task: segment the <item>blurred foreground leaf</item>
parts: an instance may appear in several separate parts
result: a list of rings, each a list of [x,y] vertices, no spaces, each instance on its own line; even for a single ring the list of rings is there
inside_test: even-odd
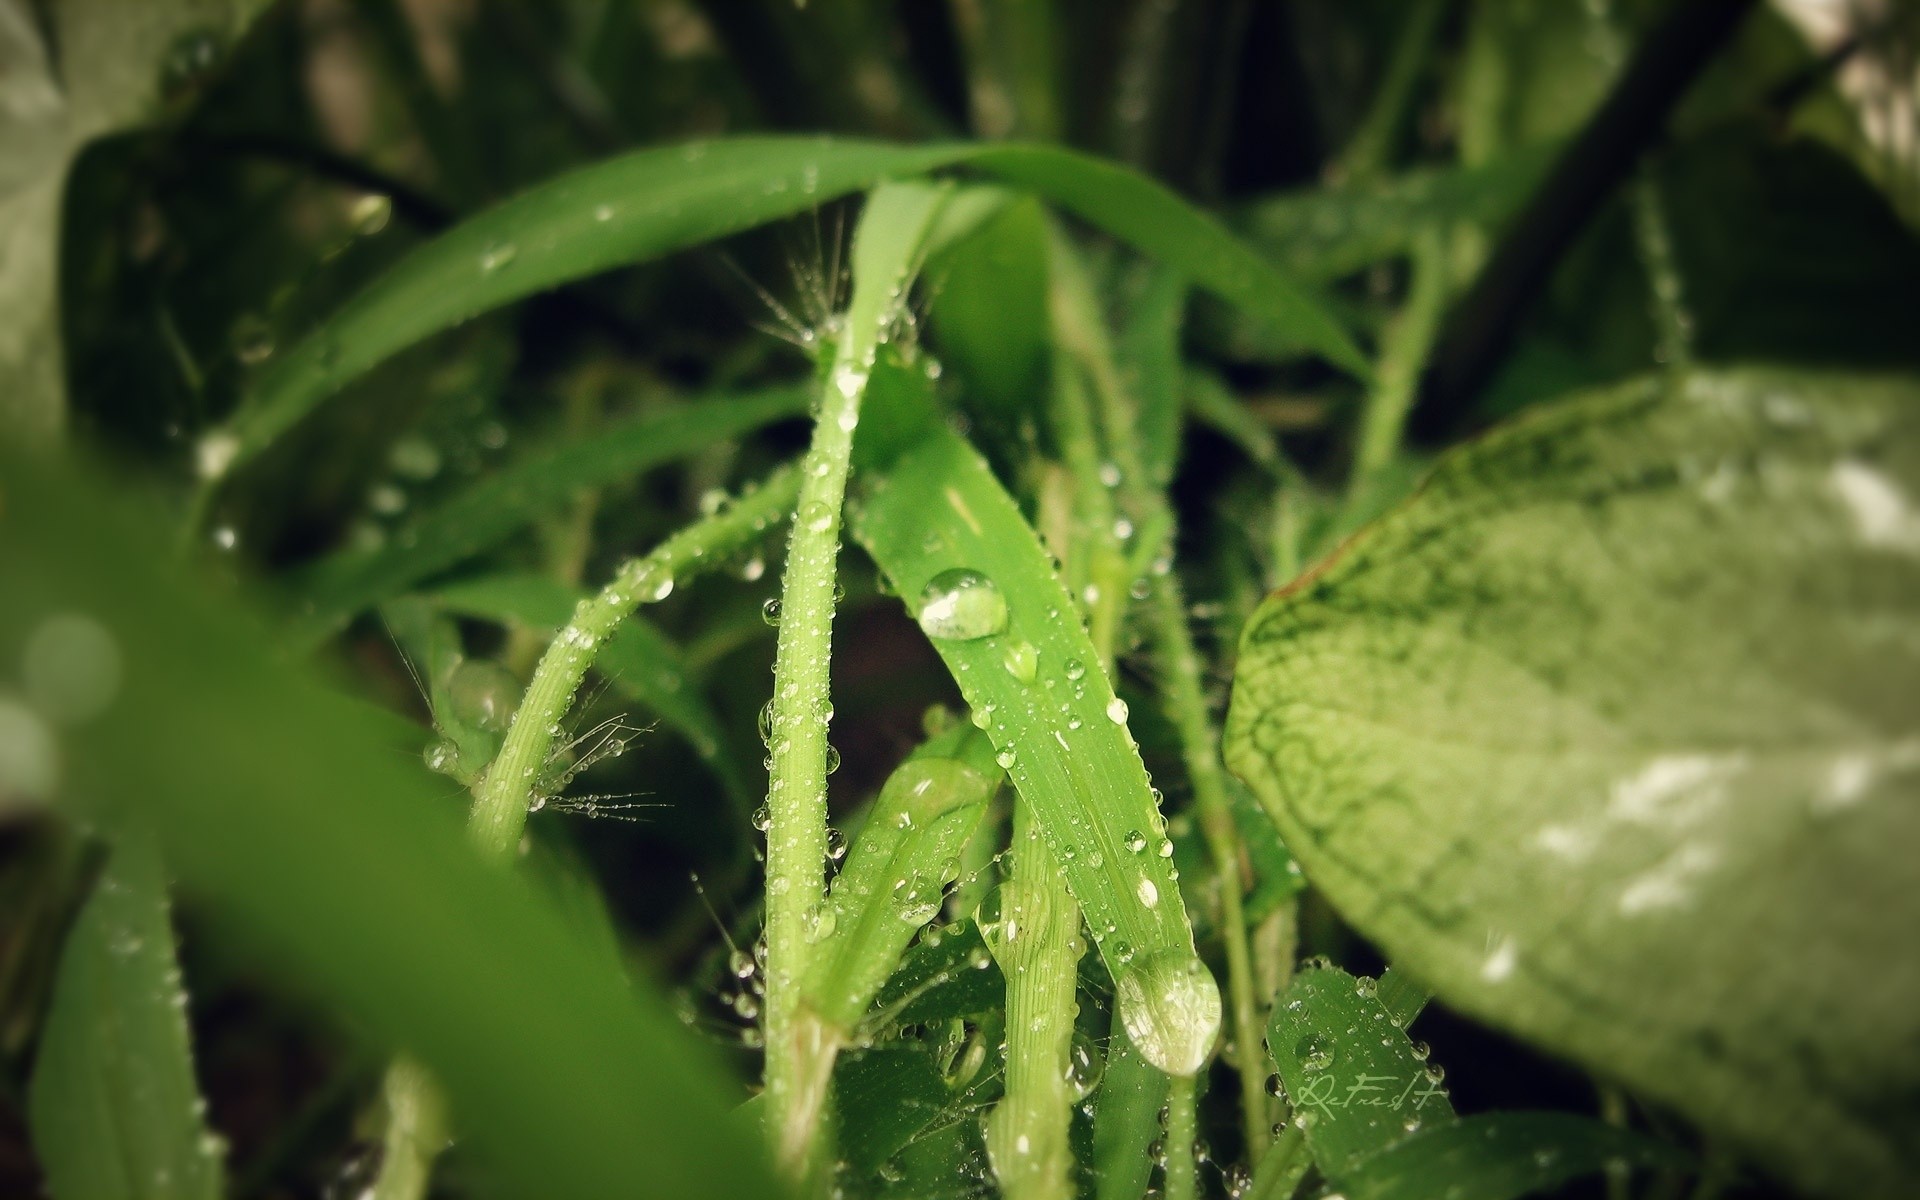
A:
[[[13,647],[55,615],[94,623],[117,651],[118,676],[87,725],[61,731],[59,795],[115,825],[135,816],[158,834],[166,860],[190,894],[271,971],[385,1048],[406,1048],[444,1084],[460,1134],[515,1193],[588,1198],[630,1193],[639,1181],[665,1195],[714,1196],[773,1193],[758,1147],[738,1139],[722,1119],[732,1097],[665,1004],[629,980],[602,940],[567,917],[526,878],[480,860],[455,808],[415,761],[388,752],[382,725],[278,659],[245,613],[183,585],[152,528],[124,518],[68,471],[13,457],[0,463],[0,638]]]
[[[1454,1007],[1522,1035],[1682,1111],[1809,1189],[1826,1195],[1889,1196],[1906,1193],[1920,1165],[1920,961],[1907,950],[1920,915],[1911,848],[1920,842],[1920,452],[1920,386],[1906,380],[1732,370],[1635,383],[1549,408],[1447,458],[1419,494],[1266,604],[1246,629],[1227,736],[1230,763],[1256,790],[1301,864],[1347,918]]]
[[[116,848],[68,938],[59,968],[31,1084],[30,1109],[35,1149],[57,1200],[213,1200],[221,1194],[219,1143],[206,1130],[193,1065],[162,867],[149,842],[135,835]]]

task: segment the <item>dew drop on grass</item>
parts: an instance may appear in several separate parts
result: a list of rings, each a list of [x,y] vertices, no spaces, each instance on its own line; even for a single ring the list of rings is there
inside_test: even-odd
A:
[[[448,680],[448,696],[454,717],[464,724],[493,732],[505,732],[517,707],[522,690],[519,680],[501,664],[486,659],[467,659],[457,665]]]
[[[1123,840],[1123,844],[1130,853],[1138,854],[1144,852],[1147,845],[1147,838],[1139,830],[1129,830]]]
[[[424,749],[422,755],[423,760],[428,769],[438,774],[452,774],[457,766],[458,754],[457,748],[451,740],[442,738],[429,743]]]
[[[782,612],[781,601],[776,597],[770,597],[764,601],[761,607],[761,615],[764,623],[772,627],[777,627],[780,623]]]
[[[1085,676],[1086,670],[1083,663],[1077,659],[1069,659],[1065,664],[1064,668],[1067,679],[1071,681],[1079,681]]]
[[[1113,723],[1125,725],[1130,711],[1125,701],[1115,696],[1106,707],[1106,714]]]
[[[381,193],[367,193],[355,200],[349,209],[348,218],[354,233],[359,236],[374,236],[385,230],[391,219],[393,206],[391,197]]]
[[[1137,897],[1145,908],[1152,909],[1156,907],[1159,899],[1158,889],[1151,879],[1143,877],[1139,880],[1136,890]]]
[[[202,437],[195,447],[195,468],[201,479],[211,481],[223,476],[239,453],[240,441],[236,435],[225,431],[214,431]]]
[[[1017,760],[1015,752],[1010,748],[999,751],[996,755],[996,761],[1003,770],[1011,770]]]
[[[1170,1075],[1193,1076],[1205,1063],[1220,1029],[1222,1010],[1219,988],[1205,966],[1188,950],[1170,950],[1147,956],[1123,969],[1115,985],[1121,1023],[1136,1048],[1149,1063]]]
[[[482,253],[478,261],[479,269],[483,275],[492,275],[508,266],[517,257],[518,249],[512,242],[490,244]]]
[[[1319,1034],[1309,1034],[1298,1041],[1294,1048],[1294,1055],[1303,1071],[1316,1073],[1324,1070],[1333,1064],[1336,1056],[1334,1045],[1330,1038]]]
[[[1038,652],[1031,644],[1024,641],[1016,641],[1007,647],[1003,659],[1007,672],[1020,682],[1030,684],[1036,679],[1038,663]]]
[[[948,641],[971,641],[999,634],[1008,627],[1009,611],[1005,598],[996,584],[982,573],[966,568],[956,568],[938,573],[922,591],[919,621],[922,630],[931,638]]]

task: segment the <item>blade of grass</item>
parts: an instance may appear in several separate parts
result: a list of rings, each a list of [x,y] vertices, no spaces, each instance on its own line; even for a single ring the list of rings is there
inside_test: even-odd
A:
[[[635,613],[620,622],[600,650],[595,665],[617,690],[655,712],[667,725],[681,733],[727,792],[744,824],[752,806],[748,785],[727,749],[719,717],[697,688],[688,687],[692,673],[681,650],[662,631]],[[522,626],[555,634],[567,625],[586,593],[544,576],[511,575],[466,580],[428,593],[426,599],[446,612]]]
[[[306,570],[295,586],[305,603],[293,637],[300,643],[311,646],[358,612],[500,542],[533,519],[562,506],[581,489],[617,482],[782,419],[803,415],[809,401],[808,389],[794,385],[741,396],[708,397],[667,413],[645,416],[579,437],[564,438],[532,450],[422,514],[373,551],[339,551]]]
[[[1009,877],[1000,885],[998,917],[982,926],[987,943],[1009,984],[1006,991],[1005,1094],[986,1119],[986,1146],[1002,1193],[1013,1200],[1065,1200],[1074,1195],[1072,1180],[1073,1152],[1068,1140],[1071,1104],[1066,1067],[1071,1047],[1077,964],[1083,952],[1080,911],[1069,892],[1057,882],[1057,866],[1038,830],[1031,803],[1016,802]]]
[[[1094,1193],[1098,1200],[1139,1200],[1146,1195],[1151,1178],[1152,1158],[1149,1147],[1161,1134],[1159,1111],[1167,1102],[1171,1078],[1147,1062],[1132,1045],[1116,1013],[1097,1100],[1093,1131]]]
[[[732,1090],[663,1000],[519,874],[482,861],[418,764],[388,753],[383,727],[279,658],[251,615],[185,585],[159,531],[108,504],[104,485],[81,485],[70,472],[0,452],[0,559],[10,583],[0,591],[0,629],[11,642],[53,613],[83,613],[109,632],[122,658],[119,690],[62,761],[65,797],[104,804],[89,816],[113,827],[135,817],[151,826],[167,863],[227,937],[238,939],[267,976],[317,1001],[380,1049],[408,1048],[446,1088],[468,1149],[497,1173],[504,1192],[585,1200],[630,1192],[636,1179],[673,1196],[772,1194],[775,1186],[755,1144],[733,1138],[724,1118]]]
[[[766,941],[767,961],[764,1020],[766,1089],[778,1160],[797,1176],[805,1174],[819,1124],[820,1104],[806,1084],[805,1066],[816,1057],[794,1018],[823,899],[826,844],[826,762],[830,699],[828,675],[843,501],[861,404],[880,346],[891,338],[929,235],[949,195],[946,188],[917,184],[890,184],[872,192],[857,228],[852,251],[852,294],[816,415],[813,439],[805,459],[782,583],[771,717]]]
[[[120,839],[72,929],[62,952],[30,1085],[29,1111],[34,1147],[52,1195],[63,1200],[134,1200],[146,1197],[212,1200],[221,1194],[221,1145],[203,1123],[204,1106],[197,1087],[162,866],[150,839],[135,832]]]
[[[1016,505],[975,451],[937,419],[923,375],[896,367],[876,375],[872,393],[876,426],[860,443],[862,485],[852,519],[852,530],[918,618],[935,633],[964,633],[946,620],[954,571],[968,572],[991,620],[977,637],[935,636],[931,639],[987,731],[1084,913],[1096,943],[1116,979],[1128,1032],[1149,1062],[1175,1073],[1191,1074],[1204,1063],[1219,1029],[1219,992],[1193,950],[1193,937],[1167,856],[1161,817],[1119,700],[1047,554]]]
[[[876,802],[813,928],[816,941],[794,1019],[796,1044],[805,1049],[796,1071],[796,1108],[820,1113],[839,1051],[855,1041],[860,1024],[921,926],[938,915],[945,887],[957,877],[959,854],[981,819],[1003,776],[993,761],[991,744],[974,730],[962,728],[932,738],[891,775]]]
[[[489,855],[505,856],[517,845],[544,766],[548,761],[561,724],[586,673],[613,634],[639,605],[664,599],[679,582],[692,578],[756,539],[791,513],[800,488],[797,470],[785,467],[728,506],[673,535],[647,555],[628,561],[600,593],[578,604],[565,628],[549,645],[518,708],[498,754],[475,792],[471,826],[476,840]]]
[[[244,406],[225,427],[206,436],[199,455],[208,492],[226,473],[251,461],[339,389],[410,344],[515,300],[602,271],[638,263],[816,207],[885,179],[967,165],[1043,197],[1175,267],[1193,282],[1284,327],[1296,341],[1364,379],[1370,369],[1364,356],[1321,302],[1175,193],[1125,168],[1081,154],[1045,146],[948,143],[909,147],[852,139],[754,137],[641,150],[567,173],[483,212],[419,248],[265,369]]]

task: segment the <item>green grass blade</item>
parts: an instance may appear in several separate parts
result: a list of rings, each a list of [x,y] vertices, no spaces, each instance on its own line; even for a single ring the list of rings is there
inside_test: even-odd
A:
[[[409,345],[502,305],[586,276],[642,262],[800,212],[890,178],[967,165],[1043,197],[1171,265],[1193,282],[1284,327],[1295,341],[1364,378],[1370,370],[1366,359],[1321,303],[1213,220],[1164,187],[1123,167],[1077,153],[1045,146],[948,144],[916,146],[820,138],[753,137],[641,150],[567,173],[476,216],[415,251],[266,369],[247,403],[225,428],[208,435],[201,458],[220,474],[251,460],[340,388]]]
[[[560,506],[580,490],[613,483],[782,419],[805,414],[808,390],[795,385],[741,396],[709,398],[665,414],[642,417],[582,436],[562,439],[533,450],[419,516],[374,551],[340,551],[310,568],[296,585],[311,608],[303,613],[297,635],[304,641],[318,640],[359,611],[498,543],[533,519]]]
[[[825,919],[830,930],[814,955],[804,985],[803,1003],[843,1042],[852,1033],[894,971],[914,934],[938,914],[945,887],[957,875],[960,850],[978,825],[1002,777],[987,738],[969,727],[931,739],[889,777],[831,890]]]
[[[690,687],[691,671],[680,648],[653,624],[634,613],[621,623],[612,638],[599,648],[596,667],[618,691],[651,710],[683,736],[717,778],[743,817],[751,809],[749,787],[727,749],[718,715],[697,689]],[[434,591],[425,598],[447,612],[555,632],[565,627],[587,593],[545,576],[503,575],[464,581]]]
[[[1691,1157],[1673,1146],[1578,1115],[1552,1112],[1498,1112],[1473,1116],[1419,1132],[1369,1158],[1337,1181],[1347,1200],[1421,1200],[1442,1194],[1453,1200],[1516,1200],[1520,1197],[1550,1192],[1571,1180],[1626,1165],[1683,1170],[1693,1164]]]
[[[1211,1051],[1219,1020],[1219,992],[1194,955],[1193,937],[1168,857],[1163,857],[1164,825],[1118,698],[1044,548],[1011,498],[971,446],[940,423],[920,372],[899,368],[875,373],[873,429],[861,436],[861,487],[852,530],[924,625],[936,633],[981,635],[931,637],[990,737],[1022,797],[1031,804],[1049,848],[1062,868],[1120,991],[1130,1033],[1148,1058],[1163,1069],[1192,1074]],[[954,572],[972,572],[997,619],[970,628],[940,620]]]
[[[775,1193],[758,1147],[731,1134],[724,1115],[736,1096],[665,1003],[521,875],[476,856],[459,812],[414,761],[396,757],[355,705],[323,689],[278,657],[247,614],[183,584],[160,531],[109,508],[101,490],[40,464],[0,460],[0,557],[9,585],[0,591],[0,629],[11,644],[53,613],[78,613],[100,623],[121,651],[121,681],[109,707],[85,727],[84,753],[63,754],[64,796],[118,798],[136,811],[95,814],[107,822],[132,814],[153,827],[171,870],[277,980],[315,1001],[381,1047],[409,1049],[445,1087],[466,1145],[499,1176],[503,1193],[586,1199],[628,1194],[639,1179],[664,1195],[726,1197]]]
[[[221,1195],[220,1145],[205,1128],[193,1064],[161,862],[149,840],[133,834],[116,846],[63,949],[30,1088],[30,1117],[35,1149],[53,1196],[60,1200],[211,1200]]]
[[[1421,1128],[1453,1120],[1453,1107],[1439,1083],[1440,1075],[1380,1003],[1376,980],[1357,978],[1335,967],[1302,970],[1279,995],[1269,1021],[1267,1040],[1298,1124],[1303,1128],[1316,1165],[1331,1179],[1339,1180],[1363,1160]]]
[[[1153,1163],[1150,1147],[1163,1133],[1158,1112],[1168,1099],[1170,1077],[1147,1062],[1126,1037],[1123,1025],[1116,1015],[1096,1104],[1093,1135],[1094,1193],[1098,1200],[1139,1200],[1147,1194]]]

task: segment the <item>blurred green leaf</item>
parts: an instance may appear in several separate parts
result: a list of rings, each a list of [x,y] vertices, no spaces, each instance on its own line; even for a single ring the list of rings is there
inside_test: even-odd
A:
[[[1473,1116],[1421,1131],[1370,1157],[1337,1178],[1341,1193],[1351,1200],[1424,1200],[1440,1193],[1452,1200],[1510,1200],[1551,1190],[1576,1178],[1624,1166],[1681,1169],[1691,1165],[1690,1155],[1663,1143],[1577,1115],[1549,1112],[1498,1112]]]
[[[1916,1170],[1920,1026],[1920,961],[1903,951],[1919,918],[1908,847],[1920,840],[1920,635],[1920,516],[1920,385],[1911,380],[1746,370],[1642,381],[1546,409],[1446,458],[1419,494],[1264,606],[1246,630],[1228,730],[1229,761],[1257,792],[1313,881],[1357,927],[1456,1008],[1521,1035],[1675,1107],[1813,1192],[1897,1196]]]
[[[27,0],[0,0],[0,431],[44,440],[64,424],[64,388],[57,299],[63,186],[71,161],[90,140],[137,123],[157,110],[165,75],[206,70],[257,10],[262,0],[147,0],[131,6],[75,1],[39,6]]]
[[[517,1193],[586,1198],[625,1194],[639,1178],[669,1195],[716,1196],[774,1193],[759,1147],[736,1140],[723,1122],[731,1092],[664,1002],[632,982],[596,935],[570,921],[527,880],[476,855],[460,819],[417,764],[386,753],[378,724],[277,657],[249,614],[184,585],[152,526],[119,513],[69,471],[9,456],[0,471],[0,629],[11,645],[56,613],[96,622],[119,652],[117,690],[84,731],[86,752],[63,754],[62,796],[115,824],[136,818],[155,830],[168,863],[198,902],[276,979],[317,1001],[381,1047],[414,1053],[446,1088],[461,1137]]]
[[[841,1056],[834,1071],[833,1090],[841,1153],[855,1169],[868,1173],[876,1169],[940,1115],[948,1100],[948,1092],[934,1055],[915,1045],[897,1044],[851,1051]]]
[[[220,1144],[203,1123],[204,1106],[197,1087],[163,872],[151,842],[133,833],[116,845],[65,944],[33,1073],[29,1104],[34,1146],[55,1200],[215,1200],[222,1192]]]
[[[359,611],[499,542],[532,520],[558,507],[580,490],[610,484],[689,455],[718,442],[747,434],[778,419],[804,415],[809,401],[808,389],[795,385],[740,396],[708,398],[667,412],[640,417],[583,435],[560,438],[535,448],[412,520],[375,549],[339,551],[308,568],[296,586],[305,601],[299,621],[300,641],[317,640]]]

